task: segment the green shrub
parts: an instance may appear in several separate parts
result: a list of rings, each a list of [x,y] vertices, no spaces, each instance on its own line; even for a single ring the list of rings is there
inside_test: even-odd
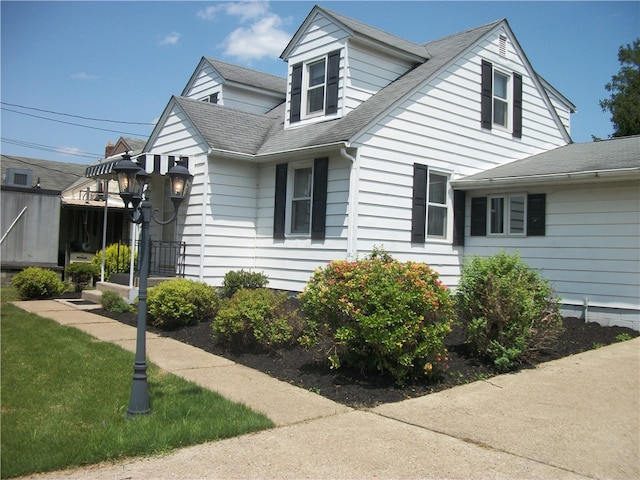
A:
[[[113,291],[104,291],[101,295],[100,302],[101,306],[106,310],[110,312],[117,313],[124,313],[130,311],[130,307],[124,299],[117,293]]]
[[[102,257],[105,256],[104,277],[105,281],[108,281],[111,274],[114,273],[124,273],[130,271],[131,251],[130,247],[126,245],[117,243],[107,246],[103,254],[103,250],[98,251],[92,260],[93,265],[95,265],[99,273],[102,267]],[[134,256],[134,262],[137,261],[137,252]]]
[[[56,273],[51,270],[38,267],[30,267],[21,271],[13,277],[12,282],[18,292],[19,297],[23,300],[50,298],[65,292],[65,285]]]
[[[238,291],[242,289],[252,289],[263,288],[268,285],[268,278],[263,272],[253,272],[242,270],[236,271],[228,271],[225,275],[221,289],[221,295],[225,298],[230,298]]]
[[[391,375],[399,385],[413,377],[436,376],[447,357],[443,338],[450,332],[453,315],[453,304],[448,290],[438,278],[438,274],[424,263],[400,262],[382,250],[376,249],[367,259],[355,261],[333,261],[327,267],[316,270],[300,296],[301,307],[307,318],[308,326],[300,341],[302,345],[327,354],[332,369],[346,366],[363,370],[374,370]]]
[[[259,348],[267,350],[274,350],[294,345],[302,330],[302,321],[297,310],[293,307],[286,292],[277,292],[264,288],[239,290],[230,298],[223,300],[221,307],[213,321],[213,330],[214,338],[222,344],[231,348]]]
[[[99,275],[99,271],[94,264],[84,263],[70,263],[65,268],[65,275],[70,278],[76,292],[79,292],[88,286],[92,284],[93,279]]]
[[[148,290],[147,308],[151,318],[151,324],[162,329],[171,330],[190,325],[195,325],[212,317],[216,312],[219,301],[215,288],[204,283],[185,279],[175,279],[158,284]]]
[[[511,255],[502,252],[494,256],[487,258],[475,257],[467,260],[463,265],[460,283],[456,291],[456,304],[459,317],[466,329],[466,342],[473,354],[479,357],[489,359],[499,371],[509,371],[555,340],[562,329],[562,319],[559,313],[558,300],[548,282],[521,260],[517,254]]]

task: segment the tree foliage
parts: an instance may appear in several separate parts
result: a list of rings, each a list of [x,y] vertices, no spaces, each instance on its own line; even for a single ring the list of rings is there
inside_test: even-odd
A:
[[[610,112],[614,130],[613,137],[619,137],[640,134],[640,38],[625,46],[620,46],[618,53],[618,59],[621,65],[621,69],[617,74],[612,76],[612,80],[605,85],[605,89],[611,93],[610,97],[599,102],[604,112]]]

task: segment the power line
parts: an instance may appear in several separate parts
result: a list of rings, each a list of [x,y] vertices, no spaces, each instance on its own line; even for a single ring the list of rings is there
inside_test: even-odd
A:
[[[96,118],[88,117],[49,110],[43,109],[5,102],[0,102],[0,104],[15,107],[42,112],[65,116],[87,120],[92,121],[126,124],[135,125],[142,125],[151,126],[155,124],[146,122],[140,122],[124,121],[105,119]]]
[[[63,150],[57,147],[19,140],[2,137],[0,140],[4,143],[32,149],[56,153],[84,158],[88,158],[92,159],[101,158],[103,154],[79,151],[76,152]]]
[[[17,111],[5,108],[1,109],[5,111],[27,116],[46,120],[58,123],[66,124],[91,129],[109,132],[116,133],[138,137],[145,136],[144,134],[128,132],[107,129],[85,125],[80,124],[76,123],[53,119],[50,118]]]

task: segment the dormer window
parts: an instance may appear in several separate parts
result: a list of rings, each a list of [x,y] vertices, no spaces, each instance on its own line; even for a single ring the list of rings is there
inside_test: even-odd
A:
[[[291,89],[289,122],[294,123],[312,117],[334,114],[338,111],[339,82],[340,74],[340,49],[319,58],[293,65],[291,72]]]
[[[311,115],[320,112],[324,112],[325,90],[326,79],[325,58],[320,61],[312,63],[307,66],[308,87],[306,91],[306,101],[307,109],[306,114]]]

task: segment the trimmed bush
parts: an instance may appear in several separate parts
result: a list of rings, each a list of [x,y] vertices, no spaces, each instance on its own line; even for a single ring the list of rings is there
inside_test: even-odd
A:
[[[463,265],[460,283],[456,291],[456,305],[459,316],[466,330],[466,343],[474,355],[492,362],[498,371],[507,371],[514,368],[536,352],[555,340],[562,329],[562,319],[559,313],[558,300],[548,282],[521,260],[517,254],[511,255],[502,252],[494,256],[487,258],[476,257],[466,260]]]
[[[94,278],[98,277],[99,272],[95,265],[87,263],[70,263],[65,268],[65,275],[69,277],[74,286],[75,291],[79,292],[88,286],[92,284]]]
[[[112,273],[122,273],[129,272],[130,268],[131,252],[131,248],[127,245],[115,243],[111,245],[107,246],[105,250],[99,250],[93,258],[92,262],[96,267],[99,273],[101,270],[102,260],[103,254],[105,257],[105,281],[109,281],[109,278]],[[134,256],[134,261],[137,261],[137,252]]]
[[[277,292],[264,288],[238,290],[230,299],[225,299],[213,322],[213,328],[214,338],[222,344],[231,348],[258,348],[268,350],[274,350],[294,345],[302,330],[302,321],[296,309],[292,307],[291,301],[286,292]]]
[[[65,292],[65,285],[55,272],[51,270],[38,267],[30,267],[21,271],[13,277],[12,282],[22,300],[50,298]]]
[[[216,312],[219,301],[215,288],[204,283],[185,279],[175,279],[158,284],[148,290],[147,308],[151,318],[151,324],[159,328],[167,330],[173,330],[184,326],[195,325],[212,317]]]
[[[435,376],[448,355],[443,340],[450,331],[453,318],[453,304],[448,290],[438,278],[438,274],[424,263],[400,262],[381,249],[375,249],[367,259],[355,261],[333,261],[327,267],[316,270],[300,296],[301,307],[307,318],[308,327],[300,341],[302,345],[326,354],[332,368],[346,366],[364,371],[372,370],[391,375],[399,385],[411,378]]]
[[[113,291],[104,291],[101,295],[100,302],[101,306],[106,310],[110,312],[117,313],[123,313],[131,311],[129,304],[117,293]]]
[[[226,273],[223,282],[220,292],[223,298],[230,298],[237,292],[242,289],[254,289],[263,288],[268,285],[268,277],[261,272],[253,272],[242,270],[236,271],[230,271]]]

